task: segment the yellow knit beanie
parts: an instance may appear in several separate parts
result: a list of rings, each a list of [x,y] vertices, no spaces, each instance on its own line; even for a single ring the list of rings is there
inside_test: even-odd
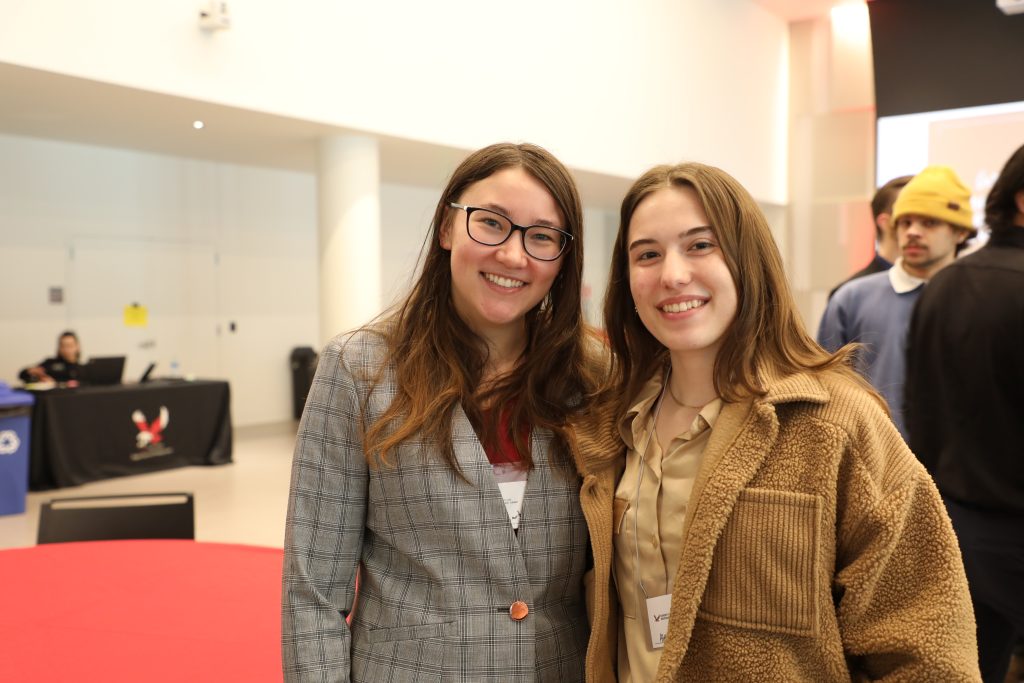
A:
[[[893,222],[898,221],[901,216],[909,214],[922,215],[938,219],[969,231],[972,237],[978,232],[973,226],[973,214],[970,203],[971,191],[950,167],[941,165],[933,165],[927,167],[918,174],[899,192],[893,207]]]

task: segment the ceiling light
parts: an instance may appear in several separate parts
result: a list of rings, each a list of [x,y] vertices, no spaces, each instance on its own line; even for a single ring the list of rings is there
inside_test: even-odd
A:
[[[204,122],[200,120],[195,120],[192,125],[194,129],[199,130],[204,128]]]
[[[998,8],[1008,15],[1019,14],[1024,13],[1024,0],[997,0],[996,4]]]

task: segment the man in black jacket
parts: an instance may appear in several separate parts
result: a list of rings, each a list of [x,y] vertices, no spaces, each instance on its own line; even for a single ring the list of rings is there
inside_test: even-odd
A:
[[[975,610],[981,671],[985,681],[1003,681],[1017,634],[1024,636],[1024,145],[1012,155],[989,194],[986,205],[986,221],[992,232],[987,246],[959,260],[935,275],[921,296],[912,317],[908,337],[905,417],[913,450],[932,475],[945,500],[960,543]]]

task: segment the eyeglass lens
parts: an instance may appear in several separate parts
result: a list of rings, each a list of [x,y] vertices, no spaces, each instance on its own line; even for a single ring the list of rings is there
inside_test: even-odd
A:
[[[512,222],[502,215],[483,209],[475,209],[468,213],[468,229],[470,237],[476,241],[486,245],[497,245],[505,241],[512,230]],[[533,257],[544,260],[552,260],[558,257],[563,250],[565,238],[558,230],[541,226],[533,226],[525,229],[523,242],[526,252]]]

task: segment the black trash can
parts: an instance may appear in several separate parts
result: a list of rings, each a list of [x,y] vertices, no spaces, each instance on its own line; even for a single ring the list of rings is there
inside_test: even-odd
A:
[[[293,413],[294,419],[299,419],[302,414],[307,396],[310,390],[318,361],[318,354],[310,347],[297,347],[292,350],[290,358],[291,364],[293,395]]]

